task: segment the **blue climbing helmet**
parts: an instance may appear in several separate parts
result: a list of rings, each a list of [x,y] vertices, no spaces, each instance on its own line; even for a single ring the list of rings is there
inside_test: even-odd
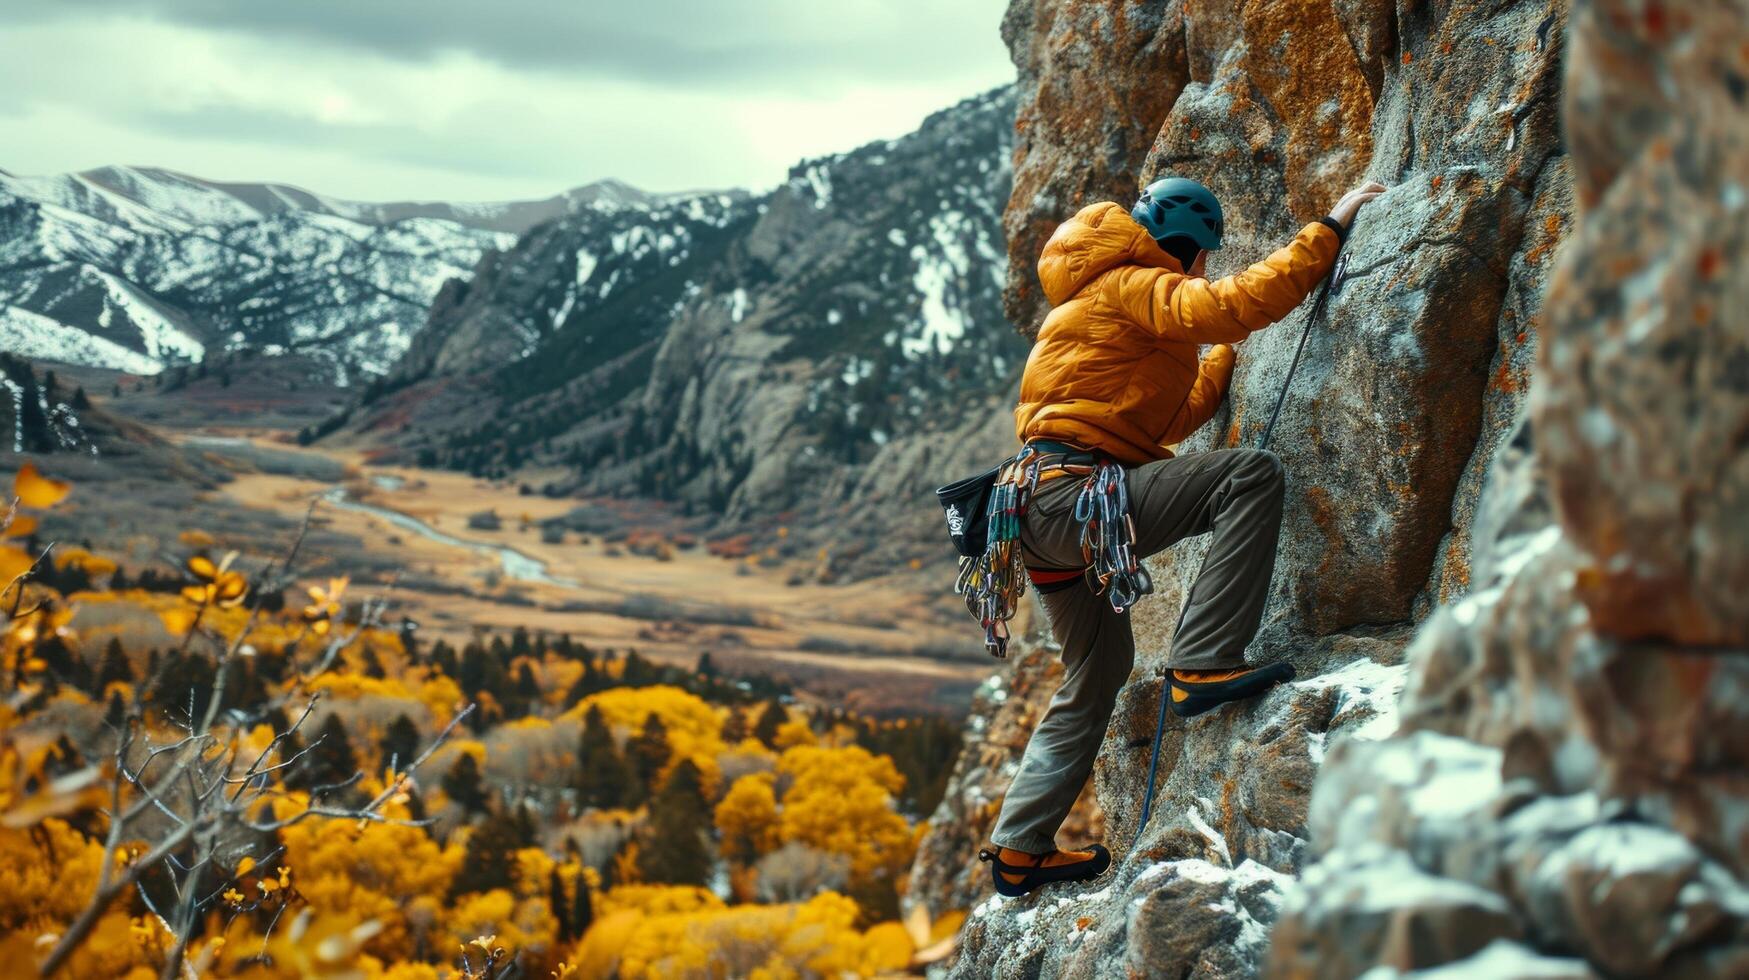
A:
[[[1221,247],[1224,224],[1220,205],[1214,194],[1196,180],[1179,177],[1166,177],[1149,184],[1142,192],[1130,215],[1158,242],[1176,236],[1188,237],[1201,249],[1215,251]]]

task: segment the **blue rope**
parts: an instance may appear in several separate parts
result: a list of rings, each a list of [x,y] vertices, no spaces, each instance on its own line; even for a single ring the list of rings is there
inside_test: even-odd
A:
[[[1346,254],[1339,253],[1330,274],[1324,281],[1305,326],[1275,407],[1258,444],[1259,451],[1267,449],[1312,327],[1324,312],[1330,294],[1339,290],[1345,272]],[[1149,821],[1156,788],[1156,776],[1171,686],[1169,675],[1162,687],[1155,733],[1153,737],[1147,784],[1141,816],[1135,834],[1135,840],[1139,841]],[[1181,627],[1184,613],[1182,608],[1178,627]]]

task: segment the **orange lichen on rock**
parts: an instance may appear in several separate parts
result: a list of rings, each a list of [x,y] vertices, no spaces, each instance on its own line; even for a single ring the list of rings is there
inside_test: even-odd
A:
[[[1305,220],[1317,215],[1363,172],[1372,152],[1371,125],[1374,108],[1373,95],[1362,67],[1332,6],[1257,3],[1247,5],[1243,15],[1245,36],[1256,39],[1280,39],[1278,44],[1260,43],[1248,47],[1244,60],[1251,81],[1285,124],[1287,135],[1285,178],[1292,212]],[[1328,111],[1332,100],[1338,109]]]

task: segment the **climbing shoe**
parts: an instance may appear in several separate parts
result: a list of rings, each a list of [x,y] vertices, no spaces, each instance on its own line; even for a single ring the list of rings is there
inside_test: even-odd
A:
[[[1023,896],[1046,884],[1065,881],[1086,881],[1103,874],[1111,864],[1110,854],[1103,846],[1095,844],[1083,851],[1053,851],[1039,856],[1007,848],[980,849],[979,860],[992,864],[992,875],[997,893],[1007,897]]]
[[[1173,713],[1186,718],[1198,715],[1225,703],[1250,698],[1263,693],[1278,684],[1293,679],[1295,671],[1290,663],[1278,662],[1259,667],[1212,671],[1172,670],[1169,683],[1169,704]]]

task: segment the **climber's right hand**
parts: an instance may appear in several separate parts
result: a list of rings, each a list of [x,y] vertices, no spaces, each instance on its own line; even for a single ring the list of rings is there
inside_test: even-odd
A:
[[[1350,228],[1358,211],[1361,206],[1384,193],[1388,189],[1382,184],[1372,180],[1344,194],[1328,215],[1345,229]]]

